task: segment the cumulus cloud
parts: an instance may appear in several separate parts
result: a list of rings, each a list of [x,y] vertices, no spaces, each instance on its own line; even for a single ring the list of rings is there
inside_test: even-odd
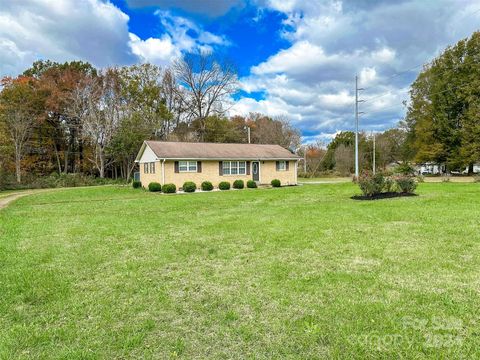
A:
[[[158,10],[154,12],[158,18],[162,27],[165,32],[161,37],[157,38],[152,37],[145,40],[140,39],[137,35],[130,33],[130,44],[133,53],[139,57],[140,61],[145,62],[150,62],[159,65],[164,65],[169,63],[183,52],[211,51],[216,46],[225,46],[229,45],[229,41],[223,36],[217,35],[207,31],[187,18],[180,16],[174,16],[171,12]]]
[[[263,94],[261,98],[241,99],[234,111],[265,110],[286,114],[306,133],[333,134],[340,129],[351,130],[354,124],[354,78],[356,73],[359,77],[361,86],[366,88],[361,96],[370,101],[360,104],[366,113],[362,120],[362,128],[366,130],[376,130],[393,126],[403,117],[405,109],[401,101],[408,99],[408,88],[420,67],[414,67],[436,56],[447,45],[452,44],[476,30],[480,15],[478,3],[464,0],[461,7],[455,0],[445,0],[433,2],[422,2],[407,0],[393,2],[385,0],[366,1],[350,0],[311,1],[307,0],[257,0],[258,4],[267,9],[284,13],[285,19],[280,33],[291,45],[251,68],[251,74],[241,80],[243,91]]]
[[[97,0],[74,1],[70,0],[56,0],[53,7],[51,2],[30,0],[20,1],[1,0],[0,5],[0,75],[14,75],[29,66],[35,60],[39,58],[48,58],[58,61],[76,60],[80,59],[89,61],[98,66],[129,63],[136,60],[129,47],[128,16],[121,11],[111,3]]]

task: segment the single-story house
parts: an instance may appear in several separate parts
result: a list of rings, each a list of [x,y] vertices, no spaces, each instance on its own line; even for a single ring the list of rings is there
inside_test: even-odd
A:
[[[145,141],[142,146],[137,156],[136,161],[139,165],[140,180],[143,186],[147,186],[152,182],[159,182],[160,184],[173,183],[179,188],[187,181],[194,181],[199,188],[203,181],[210,181],[216,188],[221,181],[233,182],[238,179],[246,180],[253,180],[259,184],[269,184],[274,179],[279,179],[282,185],[297,185],[297,164],[300,157],[288,150],[278,145],[218,143],[205,143]]]

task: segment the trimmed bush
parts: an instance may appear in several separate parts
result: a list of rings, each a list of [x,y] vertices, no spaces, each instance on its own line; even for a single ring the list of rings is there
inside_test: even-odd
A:
[[[160,192],[162,189],[161,184],[157,182],[150,182],[148,186],[148,190],[151,192]]]
[[[176,188],[175,184],[169,183],[163,185],[163,192],[166,193],[176,193]]]
[[[383,190],[385,186],[385,179],[383,175],[379,173],[374,175],[369,172],[365,172],[359,176],[358,180],[358,184],[364,196],[372,196],[380,194]]]
[[[233,188],[238,189],[243,189],[245,185],[244,186],[244,181],[239,179],[233,182]]]
[[[221,181],[223,182],[220,182],[218,187],[219,187],[220,190],[229,190],[230,188],[230,183],[226,181]]]
[[[195,192],[196,188],[196,184],[195,183],[191,181],[188,181],[183,184],[182,188],[184,192],[189,192],[187,193]]]
[[[399,192],[404,193],[414,193],[414,192],[416,188],[417,184],[414,177],[407,176],[403,175],[404,176],[397,176],[395,179]]]
[[[253,180],[248,180],[247,183],[247,188],[257,188],[257,185],[255,181]]]
[[[135,189],[141,188],[142,186],[141,182],[139,181],[133,181],[132,183],[132,187]]]
[[[281,181],[278,179],[273,179],[271,182],[271,186],[274,187],[280,187],[281,185]]]
[[[213,190],[213,184],[209,181],[204,181],[203,183],[202,181],[201,187],[202,191],[209,191]]]

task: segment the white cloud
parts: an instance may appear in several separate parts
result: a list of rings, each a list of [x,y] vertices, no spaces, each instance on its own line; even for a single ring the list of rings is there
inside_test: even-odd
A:
[[[294,123],[307,133],[334,134],[338,129],[349,130],[353,129],[354,87],[354,77],[358,73],[361,87],[367,88],[360,97],[371,100],[359,105],[366,113],[362,120],[362,128],[366,130],[388,128],[396,124],[404,114],[403,100],[407,100],[409,84],[415,79],[415,71],[403,72],[430,59],[446,46],[452,44],[476,30],[480,16],[478,2],[465,0],[460,7],[455,0],[442,0],[433,3],[407,0],[394,2],[387,0],[370,1],[344,0],[311,1],[307,0],[256,0],[267,9],[283,12],[286,16],[280,34],[292,44],[251,68],[251,74],[241,80],[243,90],[255,93],[256,99],[241,99],[237,111],[261,110],[287,113]],[[264,93],[259,100],[258,92]]]
[[[180,51],[173,43],[170,37],[166,35],[161,38],[149,38],[145,40],[140,39],[137,35],[130,33],[130,41],[129,43],[133,53],[139,57],[142,62],[150,62],[159,65],[167,64],[180,55]]]
[[[41,58],[48,58],[56,61],[83,60],[89,61],[98,66],[127,63],[135,61],[128,45],[129,38],[128,25],[129,17],[111,3],[97,0],[74,1],[70,0],[58,0],[54,2],[29,0],[21,1],[14,1],[2,0],[0,4],[0,45],[1,49],[0,70],[1,75],[14,75],[29,66],[35,60]]]
[[[168,11],[161,11],[157,10],[154,15],[157,15],[165,33],[160,38],[149,38],[145,40],[140,39],[137,35],[130,33],[130,44],[133,53],[139,57],[141,61],[154,63],[158,65],[164,65],[169,63],[173,59],[181,55],[182,52],[193,52],[210,51],[216,46],[224,46],[229,45],[228,40],[223,37],[204,30],[204,29],[188,19],[180,16],[174,16]]]

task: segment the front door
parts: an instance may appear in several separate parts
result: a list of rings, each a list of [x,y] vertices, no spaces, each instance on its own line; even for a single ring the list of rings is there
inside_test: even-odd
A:
[[[259,180],[259,162],[257,161],[253,161],[252,164],[252,177],[254,181],[258,182]]]

